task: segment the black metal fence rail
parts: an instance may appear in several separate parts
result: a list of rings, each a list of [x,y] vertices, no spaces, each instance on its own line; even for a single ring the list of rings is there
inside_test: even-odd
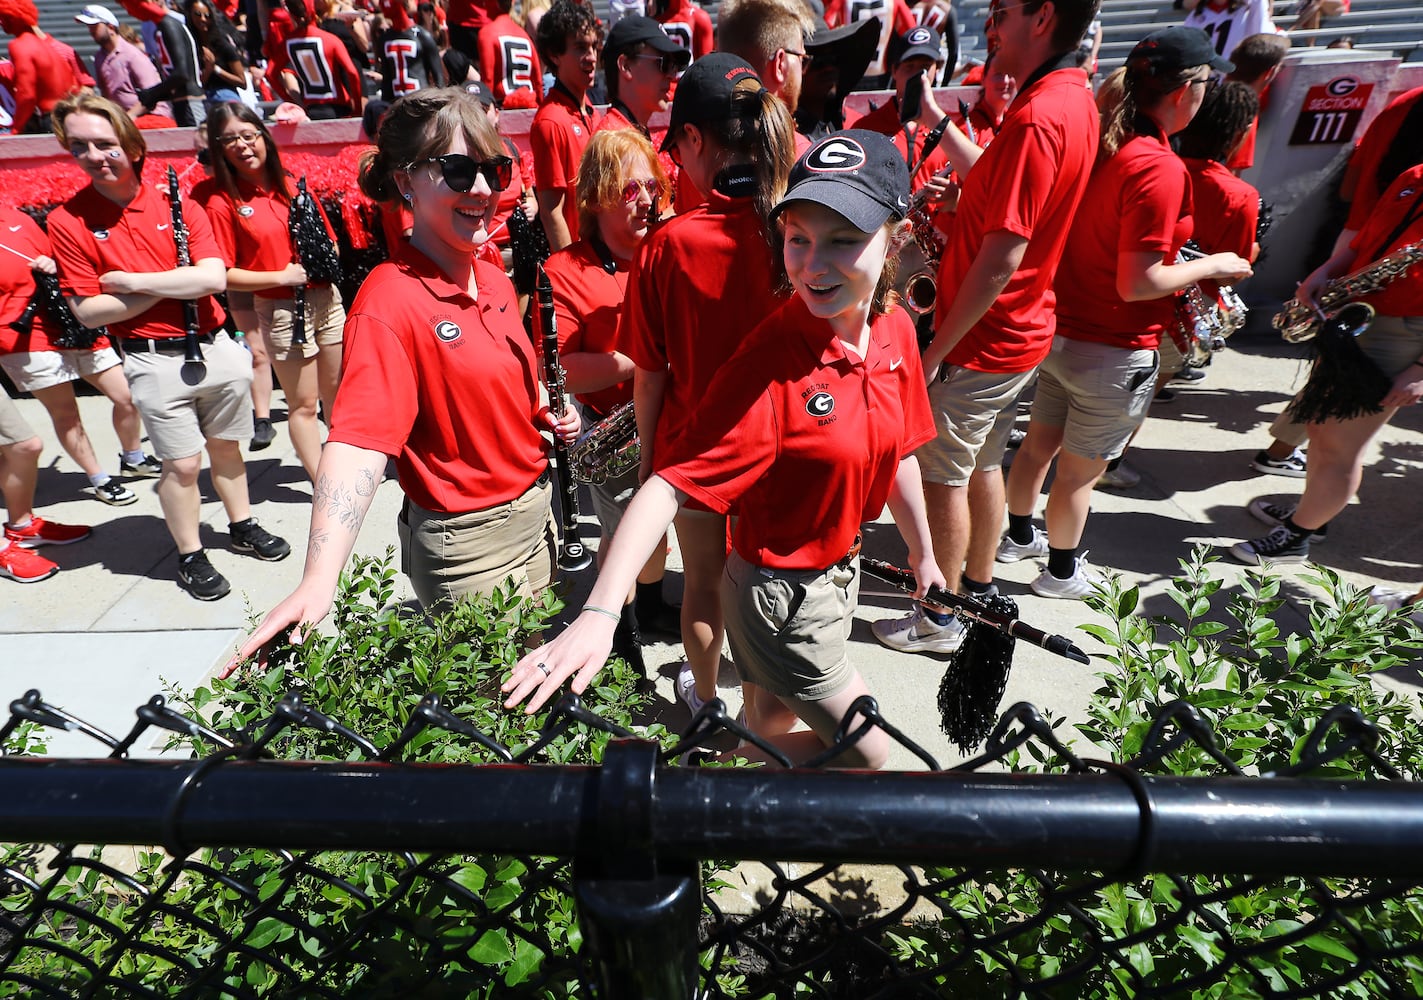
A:
[[[1026,705],[1005,714],[985,756],[951,771],[880,773],[665,766],[678,749],[625,737],[609,744],[600,766],[529,764],[499,745],[475,730],[464,734],[497,760],[468,766],[403,763],[347,731],[365,761],[337,762],[257,760],[262,743],[286,724],[339,732],[340,724],[289,703],[266,730],[231,741],[152,702],[140,710],[140,724],[127,740],[91,733],[115,755],[103,761],[0,757],[0,843],[19,844],[0,854],[0,997],[701,997],[1420,996],[1423,981],[1423,783],[1270,777],[1180,778],[1144,773],[1184,739],[1209,747],[1209,732],[1188,705],[1169,706],[1142,756],[1127,764],[1076,759]],[[1322,720],[1297,771],[1374,747],[1368,722],[1342,708]],[[223,748],[200,761],[123,760],[136,732],[152,723],[202,736]],[[1064,760],[1066,774],[984,772],[1027,738],[1040,739]],[[83,725],[32,695],[13,704],[0,748],[22,719],[73,728]],[[598,723],[573,701],[552,714],[548,732]],[[164,845],[127,862],[74,844]]]

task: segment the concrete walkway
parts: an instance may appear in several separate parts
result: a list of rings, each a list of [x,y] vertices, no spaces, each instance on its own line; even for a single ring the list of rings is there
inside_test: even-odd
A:
[[[64,569],[49,581],[27,587],[0,579],[0,697],[11,700],[36,687],[48,701],[119,737],[129,730],[136,707],[171,686],[189,691],[210,675],[251,621],[291,591],[301,574],[311,492],[280,421],[276,445],[248,457],[254,513],[266,527],[294,543],[294,556],[276,565],[259,562],[227,550],[226,518],[204,473],[204,540],[215,566],[233,583],[233,594],[213,604],[192,600],[175,582],[176,555],[150,481],[131,483],[140,501],[124,508],[109,508],[79,492],[87,481],[59,448],[46,415],[36,401],[22,398],[17,405],[45,441],[36,508],[48,519],[95,526],[93,538],[70,547],[42,549]],[[1113,569],[1143,588],[1143,606],[1153,614],[1171,608],[1164,587],[1194,544],[1223,545],[1265,533],[1243,508],[1256,495],[1287,499],[1302,491],[1303,480],[1257,475],[1248,465],[1253,452],[1267,442],[1265,428],[1289,398],[1302,371],[1295,349],[1270,336],[1239,341],[1213,364],[1206,380],[1179,390],[1174,402],[1156,404],[1127,462],[1143,475],[1131,491],[1098,491],[1084,541],[1094,566]],[[1423,482],[1423,406],[1398,415],[1374,445],[1359,498],[1335,523],[1314,558],[1361,585],[1416,586],[1423,578],[1423,527],[1417,490]],[[875,643],[868,623],[907,612],[908,601],[872,595],[864,600],[854,630],[856,662],[888,718],[947,765],[961,759],[939,730],[934,698],[945,663],[940,658],[897,654]],[[1080,666],[1021,643],[1003,705],[1026,699],[1054,715],[1079,720],[1097,683],[1095,667]],[[1048,631],[1072,635],[1089,653],[1101,648],[1075,626],[1094,618],[1081,602],[1040,599],[1026,586],[1040,567],[1026,562],[1000,567],[1003,591],[1018,600],[1023,620]],[[377,555],[393,544],[400,490],[391,479],[381,486],[356,550]],[[679,730],[688,717],[671,692],[680,646],[654,645],[647,649],[648,668],[658,670],[658,720]],[[112,464],[117,450],[105,399],[81,398],[86,426],[99,454]],[[903,544],[887,518],[868,529],[866,553],[903,563]],[[1302,625],[1301,602],[1314,591],[1291,566],[1290,602],[1279,623],[1287,630]],[[52,754],[94,757],[102,752],[87,736],[52,734]],[[730,670],[723,672],[723,695],[733,706],[739,701]],[[135,753],[156,755],[162,735],[143,740]],[[891,767],[919,767],[909,753],[896,751]],[[589,571],[568,601],[576,608],[592,579]],[[1220,569],[1233,582],[1242,568],[1226,559]],[[681,576],[673,573],[667,589],[675,598]]]

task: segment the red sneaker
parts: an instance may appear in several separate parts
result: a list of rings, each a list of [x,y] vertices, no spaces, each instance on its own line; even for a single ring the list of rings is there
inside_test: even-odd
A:
[[[83,540],[92,533],[89,527],[66,525],[47,521],[35,515],[28,525],[18,528],[5,524],[5,537],[19,546],[30,549],[49,544],[58,545],[66,545]]]
[[[11,544],[0,550],[0,576],[8,577],[22,583],[35,583],[49,578],[58,572],[59,568],[55,563],[24,548],[17,544]]]

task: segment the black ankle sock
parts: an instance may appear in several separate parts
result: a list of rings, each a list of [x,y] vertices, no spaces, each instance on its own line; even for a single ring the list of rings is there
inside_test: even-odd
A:
[[[960,580],[961,586],[964,591],[969,594],[982,594],[988,592],[993,586],[992,582],[981,582],[970,578],[966,575],[961,575]]]
[[[1034,529],[1032,521],[1032,514],[1019,515],[1009,512],[1008,517],[1008,536],[1015,544],[1026,545],[1032,543],[1034,536]]]
[[[660,580],[652,583],[635,583],[635,606],[640,617],[651,621],[663,604],[662,591],[662,583]]]
[[[1058,579],[1068,579],[1075,573],[1076,567],[1077,547],[1063,549],[1050,547],[1047,567],[1050,574]]]
[[[1311,529],[1303,528],[1296,524],[1292,516],[1282,519],[1281,524],[1289,530],[1294,537],[1298,539],[1307,537],[1318,529]]]

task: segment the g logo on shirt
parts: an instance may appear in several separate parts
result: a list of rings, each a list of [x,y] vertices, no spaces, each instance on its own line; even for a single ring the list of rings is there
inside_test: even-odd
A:
[[[436,324],[434,328],[434,332],[439,339],[444,342],[452,342],[458,339],[463,332],[457,323],[447,320]]]
[[[826,417],[832,413],[835,407],[835,399],[829,392],[820,391],[813,394],[807,401],[805,405],[806,412],[811,416],[818,419]]]
[[[827,139],[810,151],[806,157],[806,168],[813,172],[855,172],[867,162],[867,156],[862,146],[856,140],[836,136]]]

